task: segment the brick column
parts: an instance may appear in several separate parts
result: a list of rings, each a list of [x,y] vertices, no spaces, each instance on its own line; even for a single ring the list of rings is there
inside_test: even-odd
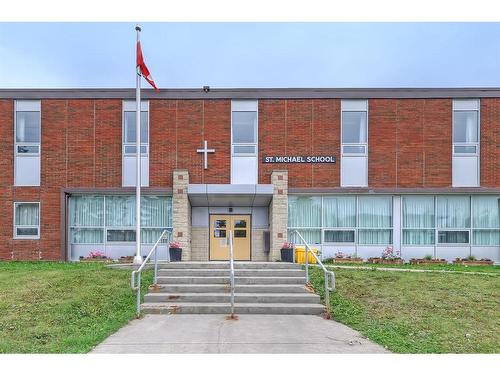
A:
[[[191,259],[191,209],[187,193],[189,181],[189,174],[187,170],[174,170],[173,175],[173,186],[172,209],[173,240],[180,242],[182,247],[182,260],[187,261]]]
[[[287,241],[288,209],[288,171],[284,170],[277,170],[272,172],[271,177],[271,182],[273,185],[273,198],[271,204],[269,213],[270,217],[271,252],[271,260],[274,261],[279,260],[281,256],[280,251],[283,242]]]

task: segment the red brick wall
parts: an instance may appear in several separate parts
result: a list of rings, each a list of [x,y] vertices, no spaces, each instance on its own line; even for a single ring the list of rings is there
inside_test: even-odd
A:
[[[89,100],[42,100],[42,130],[41,187],[13,187],[13,100],[0,100],[0,169],[0,212],[3,218],[0,227],[0,259],[59,259],[61,235],[60,210],[61,189],[72,187],[122,187],[122,100]],[[377,99],[369,101],[369,187],[451,187],[451,99],[410,99],[398,100]],[[189,169],[191,183],[230,183],[230,146],[231,100],[150,100],[150,187],[168,187],[172,185],[172,170],[177,169]],[[292,100],[259,100],[259,160],[268,155],[337,155],[337,164],[259,164],[259,183],[269,183],[272,169],[289,169],[289,187],[340,187],[340,99],[314,99]],[[500,99],[481,99],[481,185],[500,188]],[[29,240],[13,240],[13,201],[41,201],[41,239],[37,241]],[[203,170],[203,157],[195,151],[203,146],[203,140],[207,140],[209,147],[217,151],[209,156],[209,170]]]
[[[369,101],[369,187],[451,187],[451,156],[452,112],[450,99],[404,99],[398,100],[377,99]]]
[[[480,150],[481,168],[480,172],[481,180],[481,186],[496,187],[500,187],[500,99],[497,98],[493,99],[481,99],[480,125],[481,129]]]
[[[270,183],[270,177],[272,170],[281,169],[287,169],[289,173],[289,187],[315,187],[338,186],[340,179],[339,169],[340,131],[340,100],[306,100],[259,100],[259,161],[265,156],[276,155],[337,155],[337,164],[259,164],[259,183]]]

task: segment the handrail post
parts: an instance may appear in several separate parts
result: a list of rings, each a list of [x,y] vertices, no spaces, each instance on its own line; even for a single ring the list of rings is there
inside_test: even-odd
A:
[[[136,316],[139,317],[141,313],[140,301],[141,291],[141,274],[139,271],[138,276],[137,285],[136,304]]]
[[[230,257],[230,261],[229,259],[230,265],[230,307],[231,313],[230,317],[234,319],[234,294],[235,290],[234,271],[234,258],[233,241],[233,237],[232,230],[229,230],[229,235]]]
[[[305,259],[306,277],[306,283],[309,283],[309,270],[308,253],[308,248],[309,248],[308,244],[304,241],[305,247]]]

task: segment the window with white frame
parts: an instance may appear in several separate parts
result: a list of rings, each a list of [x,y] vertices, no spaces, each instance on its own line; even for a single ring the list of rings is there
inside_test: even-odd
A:
[[[108,195],[104,196],[94,195],[75,195],[70,197],[70,220],[71,244],[117,244],[131,242],[135,242],[135,196],[123,195]],[[157,241],[163,230],[172,228],[172,202],[170,196],[163,196],[143,195],[141,199],[141,243],[152,244]]]
[[[404,196],[403,199],[402,217],[403,227],[403,245],[433,245],[435,242],[435,200],[434,196]]]
[[[345,245],[358,243],[364,245],[390,245],[393,239],[392,196],[375,196],[371,197],[359,196],[289,196],[288,217],[289,241],[295,243],[301,242],[293,231],[297,229],[309,244],[332,244]]]
[[[14,238],[21,239],[36,239],[40,238],[40,202],[14,202]]]
[[[368,186],[368,100],[341,100],[341,186]]]
[[[500,196],[472,196],[472,216],[473,244],[480,246],[500,246]]]
[[[437,199],[436,217],[437,227],[437,244],[470,244],[470,226],[471,222],[470,215],[470,196],[456,196],[450,195],[448,196],[438,196]]]
[[[342,155],[356,155],[362,156],[367,155],[367,111],[343,110],[342,113]]]
[[[305,240],[310,244],[321,244],[321,231],[322,225],[321,221],[322,203],[322,197],[306,196],[289,196],[288,203],[288,223],[289,233],[288,240],[293,243],[301,243],[301,241],[294,231],[295,229],[299,231]]]
[[[136,125],[136,105],[135,101],[123,101],[123,116],[122,139],[122,186],[136,186],[136,170],[137,166],[136,149],[137,132]],[[140,150],[141,156],[140,160],[141,166],[141,186],[149,186],[149,101],[141,101],[140,126]]]
[[[123,145],[123,153],[127,155],[135,155],[136,149],[136,111],[124,111]],[[141,133],[140,137],[141,144],[140,148],[141,150],[141,155],[148,155],[149,140],[148,119],[148,111],[141,111]]]
[[[41,131],[41,106],[39,100],[19,100],[15,102],[15,120],[14,133],[15,141],[14,184],[17,186],[40,186],[40,165]]]
[[[325,196],[323,199],[323,243],[335,243],[344,244],[355,243],[356,221],[356,196]]]
[[[455,99],[453,102],[453,114],[452,119],[453,125],[452,136],[453,140],[452,151],[452,186],[480,186],[480,160],[479,156],[480,150],[480,105],[479,100],[471,99]]]
[[[258,154],[258,105],[257,101],[239,100],[232,100],[231,131],[231,184],[257,184],[258,168],[257,158]]]
[[[459,101],[460,105],[456,101],[454,102],[453,117],[453,155],[478,155],[479,139],[479,107],[476,100],[468,101]]]
[[[358,218],[359,222],[358,227],[359,244],[370,245],[383,245],[392,244],[393,237],[392,226],[392,197],[388,196],[360,196],[358,199]]]

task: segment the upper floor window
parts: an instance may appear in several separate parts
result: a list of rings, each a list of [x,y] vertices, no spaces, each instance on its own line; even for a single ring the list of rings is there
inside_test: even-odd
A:
[[[477,100],[454,100],[453,105],[453,153],[456,155],[461,155],[465,154],[474,155],[478,154],[479,138],[479,104]]]
[[[249,100],[233,100],[232,105],[231,130],[231,184],[257,184],[257,175],[258,165],[257,161],[258,145],[258,106],[257,101]]]
[[[15,120],[14,128],[15,152],[14,175],[14,184],[17,186],[40,186],[40,159],[41,137],[41,120],[40,101],[36,100],[19,100],[15,102]]]
[[[124,111],[124,127],[123,132],[124,154],[135,154],[136,146],[136,111]],[[141,154],[148,154],[149,137],[148,124],[148,112],[143,110],[142,110],[140,115],[141,121],[141,132],[140,136],[141,148]]]
[[[137,167],[136,152],[137,131],[136,112],[136,102],[127,100],[123,102],[122,156],[122,186],[136,186],[136,171]],[[141,186],[149,186],[149,101],[141,101],[140,124],[140,152]]]

